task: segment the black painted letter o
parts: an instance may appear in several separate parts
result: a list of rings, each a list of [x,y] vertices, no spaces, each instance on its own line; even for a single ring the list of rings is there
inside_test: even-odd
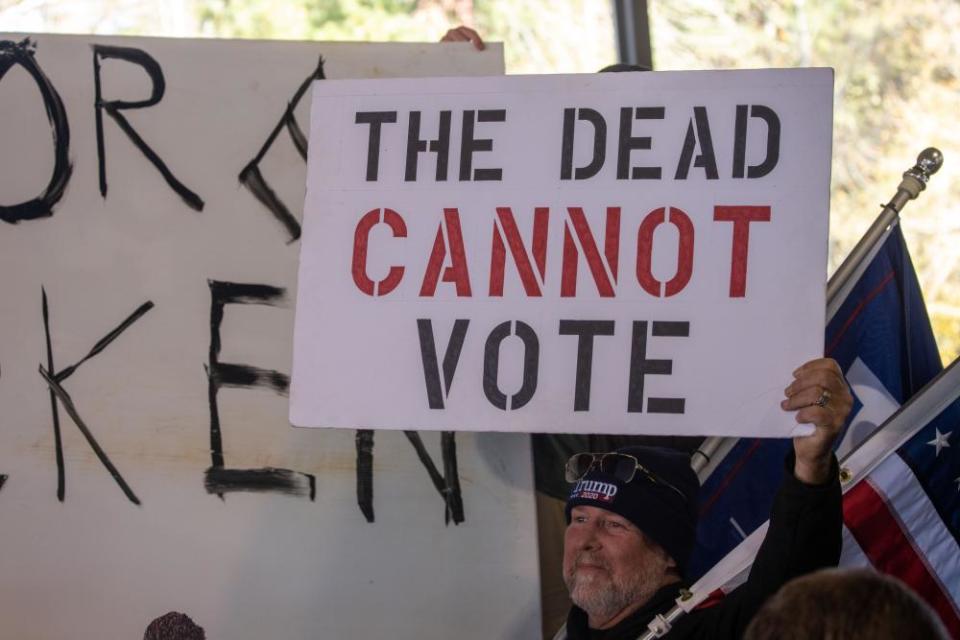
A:
[[[32,76],[40,91],[51,127],[55,153],[55,161],[52,176],[44,192],[36,198],[13,205],[0,205],[0,220],[13,224],[26,220],[53,216],[53,207],[62,197],[73,170],[69,162],[69,127],[65,107],[58,93],[34,59],[35,46],[28,38],[19,43],[11,41],[0,41],[0,82],[13,65],[20,65]]]

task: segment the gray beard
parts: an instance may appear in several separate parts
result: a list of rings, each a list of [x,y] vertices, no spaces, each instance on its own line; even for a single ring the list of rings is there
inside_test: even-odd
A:
[[[660,581],[649,566],[644,569],[621,580],[614,579],[610,574],[594,574],[588,577],[581,575],[575,570],[568,576],[564,576],[572,602],[587,613],[592,620],[608,620],[630,606],[640,607],[656,592]]]

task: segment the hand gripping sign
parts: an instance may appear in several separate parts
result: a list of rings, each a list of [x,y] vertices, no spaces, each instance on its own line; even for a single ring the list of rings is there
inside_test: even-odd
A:
[[[796,426],[777,404],[795,365],[822,353],[831,133],[832,71],[810,69],[372,81],[327,81],[315,87],[296,319],[290,419],[299,426],[666,434],[789,435]]]

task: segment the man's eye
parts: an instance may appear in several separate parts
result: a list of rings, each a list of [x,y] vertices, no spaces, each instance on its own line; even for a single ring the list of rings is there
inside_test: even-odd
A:
[[[623,528],[624,524],[614,521],[607,521],[606,524],[608,528],[615,529]]]

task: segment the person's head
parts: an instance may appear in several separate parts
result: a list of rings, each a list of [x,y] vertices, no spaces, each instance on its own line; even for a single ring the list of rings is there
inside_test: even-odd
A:
[[[205,640],[205,633],[202,627],[198,626],[188,615],[173,611],[153,620],[146,629],[143,640]]]
[[[599,73],[620,72],[643,72],[652,70],[650,67],[643,65],[627,63],[616,63],[604,67],[598,71]]]
[[[826,569],[798,578],[786,584],[759,611],[747,629],[744,640],[922,640],[944,640],[948,637],[941,623],[929,606],[896,579],[865,569]]]
[[[655,447],[628,447],[608,454],[577,454],[567,463],[567,479],[575,484],[566,504],[567,527],[564,540],[563,576],[573,602],[589,615],[591,627],[609,627],[643,604],[660,588],[680,580],[695,540],[698,481],[686,453]]]

